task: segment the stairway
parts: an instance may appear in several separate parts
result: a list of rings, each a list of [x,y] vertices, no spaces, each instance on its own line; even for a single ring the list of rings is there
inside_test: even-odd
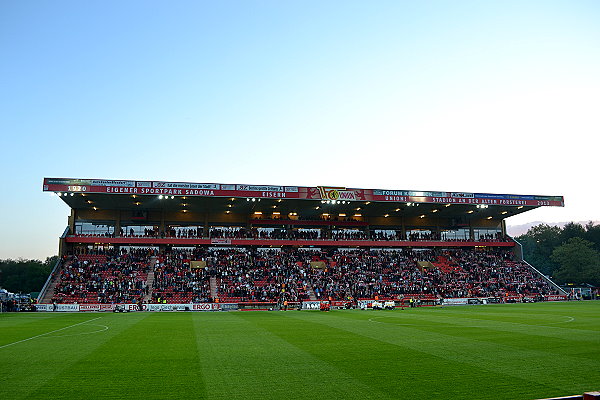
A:
[[[317,299],[317,298],[313,289],[311,285],[307,285],[307,293],[311,301],[316,301]]]
[[[56,287],[60,281],[60,273],[63,267],[64,266],[59,266],[55,272],[52,278],[47,287],[43,297],[39,302],[42,304],[46,304],[51,303],[53,297],[55,292]],[[70,265],[70,261],[65,264],[65,266]]]
[[[44,296],[40,302],[40,303],[45,304],[51,303],[52,298],[54,295],[55,289],[59,282],[60,282],[60,278],[57,276],[50,282],[44,295]]]
[[[152,257],[150,261],[150,269],[147,278],[146,282],[146,286],[148,289],[148,294],[145,295],[143,300],[146,304],[147,303],[151,300],[152,296],[154,280],[155,280],[154,272],[154,268],[155,266],[158,261],[156,257]]]
[[[216,277],[210,277],[210,295],[212,299],[216,299],[218,297],[218,293],[217,282]]]

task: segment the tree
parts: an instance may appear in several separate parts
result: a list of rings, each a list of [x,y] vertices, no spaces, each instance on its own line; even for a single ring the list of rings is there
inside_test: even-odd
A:
[[[0,260],[0,287],[4,288],[12,292],[21,293],[29,293],[41,290],[51,271],[55,264],[57,258],[49,256],[43,264],[40,260],[25,260],[21,259],[17,260]]]
[[[559,265],[559,268],[554,275],[554,279],[559,283],[588,283],[596,286],[600,286],[600,253],[595,250],[593,243],[575,236],[554,250],[551,257],[553,261]]]
[[[581,238],[585,238],[586,234],[586,230],[581,224],[573,222],[568,222],[570,223],[565,224],[561,232],[560,238],[560,242],[563,243],[567,242],[569,239],[577,237]]]
[[[44,263],[45,266],[50,268],[50,270],[52,270],[60,258],[59,257],[55,255],[56,256],[47,257]]]
[[[554,249],[561,244],[561,236],[562,232],[560,228],[556,226],[550,226],[546,224],[541,224],[530,228],[526,234],[517,237],[517,239],[523,246],[523,253],[525,259],[543,273],[549,276],[559,267],[550,257]]]
[[[598,224],[594,225],[594,223],[590,221],[586,226],[586,232],[584,238],[594,244],[597,251],[600,251],[600,224]]]

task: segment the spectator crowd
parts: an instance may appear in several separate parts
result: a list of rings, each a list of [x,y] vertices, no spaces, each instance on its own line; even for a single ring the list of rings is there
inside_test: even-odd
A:
[[[510,250],[498,249],[325,249],[192,248],[159,253],[147,249],[99,255],[81,254],[75,256],[62,267],[54,298],[58,302],[91,302],[106,303],[137,302],[142,296],[153,302],[183,303],[196,302],[279,302],[315,299],[330,300],[354,300],[364,298],[382,298],[399,299],[412,295],[443,297],[494,297],[501,298],[524,295],[540,296],[557,294],[556,290],[541,276],[527,265],[514,259]],[[153,279],[149,279],[149,272],[153,272]]]

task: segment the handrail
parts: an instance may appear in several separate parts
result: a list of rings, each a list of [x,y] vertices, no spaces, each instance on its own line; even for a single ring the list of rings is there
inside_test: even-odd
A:
[[[59,258],[54,266],[45,283],[37,298],[37,301],[40,302],[44,297],[47,291],[53,276],[58,269],[61,264],[62,260],[59,256]],[[60,237],[60,239],[64,239],[68,236],[69,232],[69,226],[67,226]]]
[[[523,262],[527,265],[538,274],[546,281],[557,290],[564,295],[568,295],[568,293],[563,289],[555,283],[548,277],[542,273],[536,268],[526,261],[523,254],[523,247],[521,243],[514,238],[511,238],[515,241],[514,242],[518,244],[521,249],[521,261]]]
[[[58,270],[61,264],[62,264],[62,260],[63,259],[59,258],[54,266],[45,283],[37,298],[38,303],[41,302],[45,295],[51,282],[52,278]]]

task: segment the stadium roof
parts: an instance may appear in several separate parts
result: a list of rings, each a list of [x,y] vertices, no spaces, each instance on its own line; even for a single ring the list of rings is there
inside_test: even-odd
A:
[[[216,212],[232,211],[250,214],[260,212],[267,214],[275,212],[285,215],[296,212],[304,217],[326,213],[371,216],[402,215],[406,217],[413,217],[435,213],[437,217],[453,217],[463,213],[477,218],[488,217],[501,219],[542,206],[564,206],[563,196],[517,195],[505,194],[374,189],[365,189],[325,186],[311,187],[177,182],[54,178],[44,178],[43,191],[57,193],[64,202],[74,209],[94,208],[105,209],[162,209]]]

